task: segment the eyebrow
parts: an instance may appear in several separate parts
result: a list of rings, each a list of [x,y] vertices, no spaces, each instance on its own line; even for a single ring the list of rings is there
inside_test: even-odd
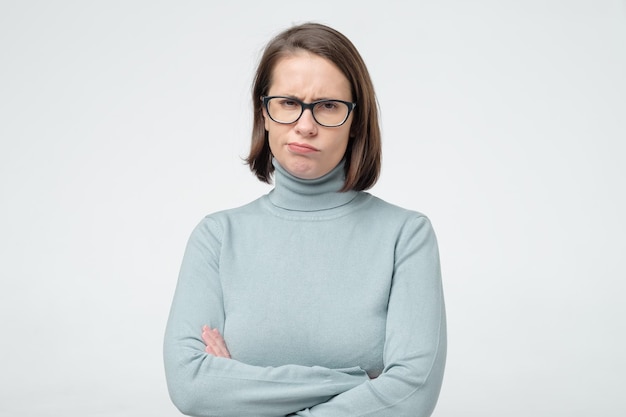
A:
[[[315,98],[310,102],[315,102],[325,100],[336,100],[349,101],[351,100],[340,99],[342,98],[330,97],[321,97],[319,98]],[[291,94],[274,94],[275,96],[279,96],[291,98],[299,100],[304,102],[304,100],[298,96]]]

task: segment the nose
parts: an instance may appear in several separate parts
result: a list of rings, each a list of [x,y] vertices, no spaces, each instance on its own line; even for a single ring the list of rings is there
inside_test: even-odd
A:
[[[295,128],[297,133],[303,136],[312,136],[316,134],[317,130],[317,124],[314,119],[312,113],[311,109],[305,109],[303,113],[296,123]]]

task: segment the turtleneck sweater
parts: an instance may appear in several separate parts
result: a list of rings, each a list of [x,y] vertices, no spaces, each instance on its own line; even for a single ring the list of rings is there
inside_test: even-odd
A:
[[[273,191],[244,206],[207,215],[193,230],[185,251],[165,333],[164,358],[168,387],[173,403],[186,415],[222,417],[278,417],[283,416],[340,417],[429,416],[434,408],[442,383],[446,353],[445,316],[437,242],[429,220],[423,214],[395,206],[362,191],[339,192],[344,183],[344,163],[319,179],[307,180],[294,177],[275,161]],[[201,336],[203,324],[221,331],[233,359],[217,357],[207,354]]]

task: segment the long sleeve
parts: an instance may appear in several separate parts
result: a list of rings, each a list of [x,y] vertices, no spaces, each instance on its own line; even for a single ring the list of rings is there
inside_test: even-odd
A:
[[[322,367],[310,367],[294,365],[271,367],[250,366],[236,360],[214,357],[204,352],[205,346],[201,338],[201,329],[204,324],[223,330],[224,324],[224,311],[221,285],[219,277],[219,265],[221,242],[221,229],[212,219],[204,219],[192,233],[186,249],[165,333],[164,350],[164,360],[168,387],[172,401],[182,413],[193,416],[236,417],[275,417],[284,416],[325,401],[360,384],[368,379],[367,374],[358,367],[346,369],[333,370]]]
[[[400,235],[396,247],[394,272],[388,307],[383,373],[376,379],[364,383],[312,408],[299,411],[297,415],[305,417],[426,417],[431,415],[437,401],[443,377],[446,355],[446,326],[437,241],[428,219],[422,216],[408,220]]]

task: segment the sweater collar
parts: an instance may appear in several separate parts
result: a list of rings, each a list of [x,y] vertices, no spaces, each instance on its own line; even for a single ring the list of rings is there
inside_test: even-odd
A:
[[[317,211],[330,209],[345,205],[354,199],[358,193],[357,191],[340,192],[345,180],[344,169],[346,161],[342,160],[333,170],[318,179],[302,179],[294,176],[284,169],[274,157],[272,161],[274,168],[274,179],[275,187],[269,194],[269,198],[272,204],[280,208],[297,211]]]

